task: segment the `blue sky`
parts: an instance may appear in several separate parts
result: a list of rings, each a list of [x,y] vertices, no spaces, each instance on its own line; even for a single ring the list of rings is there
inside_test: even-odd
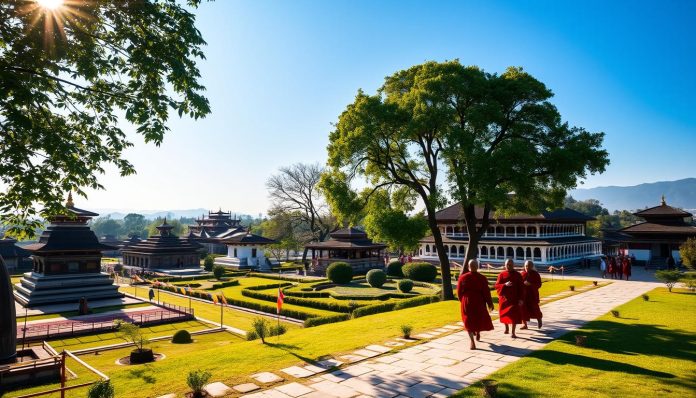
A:
[[[268,203],[265,180],[280,167],[298,162],[325,162],[329,131],[341,112],[360,88],[372,93],[382,84],[384,77],[414,64],[458,58],[464,64],[478,65],[489,72],[502,72],[508,65],[522,66],[556,93],[552,100],[568,123],[606,133],[605,146],[611,155],[611,164],[604,174],[588,178],[583,187],[634,184],[696,176],[696,22],[696,1],[594,1],[572,2],[548,1],[244,1],[218,0],[196,9],[198,26],[208,44],[204,50],[208,59],[199,63],[213,112],[204,120],[171,119],[171,131],[159,149],[133,136],[136,146],[127,153],[139,175],[123,178],[109,172],[102,180],[108,190],[89,193],[88,208],[147,209],[223,208],[250,214],[266,213]]]

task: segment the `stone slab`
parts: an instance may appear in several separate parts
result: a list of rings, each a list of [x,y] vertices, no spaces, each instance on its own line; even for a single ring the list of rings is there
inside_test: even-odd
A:
[[[366,357],[358,355],[349,354],[347,355],[340,356],[341,360],[342,359],[347,363],[352,363],[361,361],[366,359]]]
[[[252,375],[251,377],[255,380],[261,383],[267,384],[268,383],[272,383],[281,381],[285,380],[281,377],[276,375],[276,374],[269,372],[262,372]]]
[[[306,369],[302,368],[298,366],[292,366],[287,368],[281,369],[281,372],[285,373],[291,376],[298,378],[303,378],[311,376],[312,376],[317,372],[312,372]]]
[[[174,393],[170,393],[172,394],[168,394],[157,397],[158,398],[175,398],[178,396]]]
[[[253,383],[244,383],[246,384],[242,384],[234,386],[233,385],[233,389],[241,393],[247,393],[258,390],[260,387],[257,385]]]
[[[380,352],[378,352],[366,349],[363,349],[355,351],[354,352],[353,354],[367,358],[371,358],[380,355]]]
[[[308,387],[303,385],[296,382],[292,383],[286,384],[275,388],[274,390],[278,391],[291,397],[298,397],[315,391]]]
[[[334,359],[329,359],[325,360],[319,361],[317,363],[318,365],[327,369],[334,367],[338,367],[342,365],[344,362]]]
[[[229,386],[228,386],[221,382],[215,382],[205,386],[204,389],[210,396],[215,397],[223,397],[233,391]]]
[[[379,345],[372,345],[365,347],[368,350],[380,353],[382,354],[387,352],[391,351],[391,349],[387,347]]]

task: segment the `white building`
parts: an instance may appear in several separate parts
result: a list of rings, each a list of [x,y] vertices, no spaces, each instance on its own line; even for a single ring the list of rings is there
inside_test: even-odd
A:
[[[521,262],[528,259],[533,260],[538,266],[547,265],[559,266],[579,263],[583,258],[590,259],[597,258],[602,255],[602,243],[597,239],[586,236],[586,223],[595,219],[568,208],[552,211],[545,211],[538,215],[530,215],[520,214],[507,217],[491,215],[491,223],[478,244],[478,258],[485,263],[499,264],[508,258]],[[468,243],[468,237],[463,217],[463,210],[461,204],[455,204],[436,213],[437,222],[443,235],[444,246],[450,259],[455,261],[464,259]],[[421,241],[418,255],[422,260],[439,261],[434,243],[434,239],[431,235]],[[482,218],[483,210],[476,208],[477,219]]]
[[[253,234],[248,230],[230,235],[220,242],[227,246],[227,255],[223,257],[216,257],[215,264],[238,269],[246,269],[269,270],[273,264],[265,255],[264,249],[267,245],[275,243],[275,241],[258,235]]]

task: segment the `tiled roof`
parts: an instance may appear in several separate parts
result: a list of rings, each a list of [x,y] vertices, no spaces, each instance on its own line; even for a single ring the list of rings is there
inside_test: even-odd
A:
[[[661,205],[650,208],[634,213],[634,215],[645,218],[652,218],[662,216],[672,217],[679,218],[691,217],[693,215],[688,212],[681,209],[670,206],[663,202]]]
[[[551,211],[544,211],[540,214],[536,215],[520,214],[509,216],[499,216],[493,213],[490,215],[490,219],[500,222],[521,222],[525,221],[534,222],[583,222],[595,220],[596,219],[569,208],[564,208]],[[436,213],[436,218],[438,222],[463,222],[463,209],[460,202],[441,210]],[[478,220],[483,219],[483,208],[475,207],[475,214]]]
[[[0,239],[0,256],[6,259],[15,258],[21,258],[30,256],[30,252],[21,247],[14,245],[17,241],[14,239],[7,238],[3,239]]]
[[[258,235],[252,234],[246,231],[232,235],[220,241],[224,244],[258,244],[262,245],[275,243],[277,241]]]
[[[521,245],[550,245],[565,244],[588,243],[592,243],[599,242],[599,240],[591,237],[581,236],[569,236],[567,237],[528,239],[518,238],[490,237],[482,237],[479,243],[481,245],[498,245],[503,244],[512,246]],[[453,244],[460,245],[464,245],[468,244],[468,237],[453,237],[443,236],[443,243],[449,245]],[[434,243],[434,239],[431,235],[419,241],[423,243]]]
[[[629,234],[640,233],[638,234],[647,233],[676,234],[681,234],[694,235],[696,238],[696,226],[692,226],[687,224],[665,224],[649,222],[638,223],[640,224],[631,225],[618,231]]]

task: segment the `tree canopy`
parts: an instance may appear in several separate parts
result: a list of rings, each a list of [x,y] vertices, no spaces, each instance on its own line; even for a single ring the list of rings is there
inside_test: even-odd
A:
[[[204,95],[196,60],[205,58],[201,48],[205,43],[195,24],[195,16],[175,0],[104,1],[66,2],[53,10],[32,1],[0,2],[0,93],[0,181],[4,186],[0,194],[0,220],[13,227],[8,231],[16,235],[31,234],[40,216],[47,217],[61,212],[66,192],[71,190],[84,195],[83,188],[101,189],[98,177],[110,163],[124,176],[136,172],[123,153],[131,144],[124,130],[124,120],[146,141],[159,145],[168,129],[167,124],[171,112],[195,118],[203,117],[211,111]],[[198,6],[200,0],[188,0],[189,6]]]
[[[462,66],[457,60],[417,65],[389,76],[375,95],[366,95],[360,90],[355,100],[341,115],[335,129],[330,135],[329,164],[334,170],[334,176],[344,175],[349,182],[357,176],[364,177],[375,190],[394,185],[406,187],[421,199],[441,264],[444,298],[451,298],[450,265],[434,213],[445,204],[448,197],[461,203],[469,240],[466,259],[474,258],[480,237],[487,228],[492,213],[536,212],[561,206],[568,190],[589,173],[602,172],[608,163],[607,152],[602,149],[603,133],[591,133],[563,122],[557,108],[548,101],[553,94],[545,85],[521,69],[511,67],[500,75],[487,73],[477,67]],[[482,208],[483,218],[476,219],[475,207]]]

